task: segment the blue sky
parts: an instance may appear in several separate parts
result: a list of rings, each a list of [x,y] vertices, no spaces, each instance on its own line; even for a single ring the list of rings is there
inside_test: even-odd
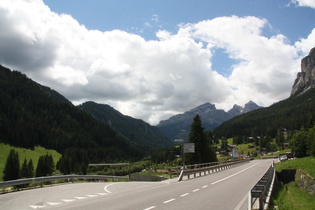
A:
[[[314,9],[310,7],[300,7],[289,0],[200,0],[196,1],[166,0],[155,1],[151,0],[138,0],[134,1],[126,0],[121,1],[111,0],[95,0],[91,1],[77,0],[43,0],[53,12],[69,14],[77,20],[81,24],[85,25],[88,29],[95,30],[108,31],[118,29],[139,35],[147,40],[157,40],[156,33],[159,30],[166,30],[176,34],[181,24],[194,23],[201,21],[218,17],[235,15],[240,17],[245,16],[254,16],[267,19],[270,25],[265,27],[263,33],[267,38],[279,33],[283,34],[293,43],[306,36],[315,28],[315,17]],[[223,49],[217,49],[215,55],[212,59],[213,67],[223,75],[230,75],[231,71],[229,67],[238,61],[230,59]]]
[[[289,97],[296,75],[300,70],[300,61],[315,45],[315,0],[189,0],[185,1],[147,0],[122,1],[116,0],[17,0],[13,1],[3,0],[0,5],[0,64],[21,71],[33,80],[57,90],[75,104],[79,104],[89,100],[110,105],[124,114],[155,124],[174,115],[191,109],[206,102],[214,103],[218,109],[229,110],[234,104],[243,105],[251,100],[262,106],[268,106],[275,102]]]

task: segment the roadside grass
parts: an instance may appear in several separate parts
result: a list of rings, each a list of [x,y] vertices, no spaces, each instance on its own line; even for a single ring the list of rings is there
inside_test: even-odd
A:
[[[285,210],[294,210],[298,209],[309,210],[314,210],[315,204],[315,196],[307,193],[303,191],[293,182],[283,185],[277,184],[273,192],[272,199],[272,206],[277,206],[277,208],[274,207],[274,209]]]
[[[315,194],[312,195],[304,191],[297,186],[296,182],[293,182],[283,185],[279,183],[275,185],[274,192],[273,190],[272,198],[271,202],[273,206],[277,206],[277,209],[282,210],[293,210],[298,209],[309,210],[313,210],[315,205]],[[284,169],[299,169],[311,176],[315,178],[315,157],[306,157],[280,162],[275,165],[275,170],[279,172]],[[284,152],[282,150],[279,154]]]
[[[18,152],[19,156],[20,164],[20,168],[23,164],[25,157],[28,162],[31,158],[34,166],[34,170],[36,170],[37,165],[39,157],[42,155],[51,154],[53,158],[55,165],[60,158],[61,154],[54,150],[49,150],[42,147],[35,147],[34,150],[23,148],[14,147],[7,144],[1,143],[0,144],[0,181],[3,181],[3,172],[8,155],[11,149],[16,149],[14,150]]]
[[[302,158],[299,158],[291,160],[285,161],[275,164],[275,167],[276,171],[280,171],[284,169],[300,169],[309,175],[313,177],[315,177],[315,157],[306,157]]]

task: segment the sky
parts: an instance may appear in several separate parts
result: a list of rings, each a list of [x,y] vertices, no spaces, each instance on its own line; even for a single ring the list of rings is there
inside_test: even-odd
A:
[[[218,109],[230,110],[235,103],[242,106],[252,100],[259,105],[265,107],[289,97],[297,73],[301,71],[300,66],[301,59],[306,56],[315,45],[315,0],[188,0],[184,1],[174,0],[105,0],[0,0],[0,64],[23,73],[36,82],[56,90],[76,105],[89,101],[110,105],[122,113],[145,121],[153,125],[176,114],[182,113],[209,101]]]

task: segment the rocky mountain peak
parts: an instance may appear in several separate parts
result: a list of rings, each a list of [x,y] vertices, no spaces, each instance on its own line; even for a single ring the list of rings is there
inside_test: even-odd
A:
[[[293,85],[291,92],[291,96],[297,94],[301,94],[308,90],[309,89],[315,87],[315,48],[312,48],[308,56],[304,57],[301,62],[301,73],[300,71],[297,75],[297,77]]]

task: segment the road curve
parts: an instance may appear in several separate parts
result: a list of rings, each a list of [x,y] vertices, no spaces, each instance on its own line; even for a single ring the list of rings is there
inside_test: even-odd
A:
[[[52,209],[85,209],[135,209],[139,210],[162,209],[237,209],[247,209],[247,196],[248,192],[264,174],[271,164],[273,160],[255,160],[242,165],[219,172],[193,179],[177,182],[176,179],[167,180],[162,182],[140,182],[88,183],[79,183],[62,185],[5,194],[0,195],[0,209],[41,209],[45,210]]]

